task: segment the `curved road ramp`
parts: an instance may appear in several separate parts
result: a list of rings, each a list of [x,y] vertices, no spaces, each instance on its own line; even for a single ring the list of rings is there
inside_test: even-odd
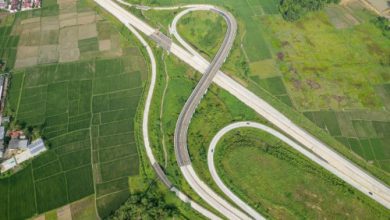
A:
[[[182,46],[173,42],[143,21],[121,7],[111,0],[94,0],[101,6],[130,29],[136,29],[155,41],[162,47],[198,71],[204,74],[186,103],[177,122],[174,141],[177,161],[186,180],[199,195],[216,210],[229,219],[262,219],[261,215],[256,215],[252,213],[246,213],[234,207],[210,189],[197,175],[192,167],[187,147],[187,137],[189,124],[197,106],[210,85],[213,82],[230,93],[270,122],[305,148],[309,150],[306,156],[362,192],[388,208],[390,208],[390,191],[389,187],[327,146],[298,126],[262,99],[219,70],[228,55],[236,35],[237,25],[233,16],[229,13],[210,5],[193,5],[173,7],[160,7],[156,8],[135,6],[141,10],[169,10],[183,8],[188,9],[177,15],[170,29],[173,34]],[[210,63],[186,43],[179,35],[176,30],[177,20],[186,13],[193,10],[207,10],[221,14],[225,19],[228,25],[228,29],[223,43],[214,60]],[[152,155],[151,149],[148,141],[145,145],[150,161],[161,180],[173,191],[180,192],[170,183],[165,174]],[[192,207],[211,219],[219,218],[197,204]],[[185,202],[188,198],[184,194],[176,194]],[[153,55],[148,46],[149,56]],[[146,120],[148,111],[143,115]]]

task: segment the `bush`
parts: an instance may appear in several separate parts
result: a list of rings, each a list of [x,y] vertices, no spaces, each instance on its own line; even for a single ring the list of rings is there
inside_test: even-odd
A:
[[[155,187],[153,185],[146,192],[142,193],[138,193],[132,194],[126,202],[114,213],[106,219],[112,220],[131,219],[166,219],[174,216],[178,216],[179,213],[177,207],[173,205],[167,204],[162,194],[156,191]]]
[[[383,35],[387,38],[390,39],[390,21],[384,17],[382,17],[378,16],[377,18],[372,21],[375,25],[376,26],[381,30]]]
[[[279,7],[279,11],[285,20],[292,21],[298,20],[300,18],[308,12],[311,11],[316,11],[322,9],[326,4],[335,3],[339,3],[340,0],[280,0]]]

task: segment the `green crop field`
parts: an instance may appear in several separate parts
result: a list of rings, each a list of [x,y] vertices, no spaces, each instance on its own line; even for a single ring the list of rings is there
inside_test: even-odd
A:
[[[389,211],[383,207],[376,205],[374,201],[368,201],[365,196],[350,187],[328,172],[308,160],[290,147],[265,132],[252,129],[240,129],[226,134],[218,145],[216,152],[216,162],[218,171],[224,179],[226,184],[254,207],[270,218],[281,219],[299,219],[306,218],[311,219],[328,218],[332,219],[343,218],[347,216],[358,216],[363,219],[382,219],[389,215]]]
[[[51,1],[45,1],[43,10],[24,12],[1,19],[0,26],[1,57],[13,71],[7,102],[7,113],[13,116],[15,122],[39,130],[50,150],[24,165],[19,171],[9,177],[0,178],[1,208],[0,219],[23,219],[51,210],[94,194],[97,187],[97,209],[102,218],[117,209],[127,198],[129,194],[128,177],[139,175],[139,157],[134,135],[134,119],[143,89],[143,82],[146,77],[146,64],[141,53],[134,43],[124,39],[112,25],[83,4],[79,3],[65,10],[62,1]],[[79,17],[75,24],[68,20],[65,15],[73,11]],[[60,48],[65,45],[76,45],[76,47],[59,50],[50,48]],[[27,32],[32,25],[37,31],[31,33]],[[31,49],[28,53],[26,47]],[[39,50],[39,54],[33,53]]]

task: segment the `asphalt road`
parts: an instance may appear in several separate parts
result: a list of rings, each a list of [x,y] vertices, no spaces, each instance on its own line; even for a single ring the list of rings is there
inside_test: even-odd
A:
[[[220,71],[214,76],[214,82],[222,88],[226,90],[273,124],[288,135],[292,137],[306,148],[310,150],[311,155],[322,158],[329,165],[326,168],[337,176],[386,207],[390,209],[390,190],[388,186],[367,173],[362,169],[351,162],[347,159],[332,150],[313,136],[295,124],[281,113],[259,97]],[[132,14],[124,10],[112,5],[112,1],[108,0],[94,0],[98,3],[122,22],[126,25],[130,24],[148,36],[152,35],[156,30]],[[198,54],[192,54],[173,42],[170,48],[170,53],[176,56],[200,72],[205,73],[209,71],[210,63]]]
[[[155,57],[151,48],[142,36],[138,32],[135,28],[128,24],[126,24],[127,27],[136,37],[146,49],[150,59],[151,67],[151,80],[144,108],[143,115],[142,129],[144,144],[146,151],[147,156],[150,162],[158,177],[170,191],[174,192],[179,199],[188,204],[195,210],[204,216],[210,219],[214,219],[219,220],[220,218],[216,215],[197,203],[192,200],[185,194],[173,186],[153,155],[152,149],[149,138],[149,128],[148,130],[150,108],[155,86],[156,82],[157,67]]]
[[[246,214],[232,206],[229,203],[219,196],[202,181],[197,175],[192,166],[188,150],[187,142],[188,130],[191,119],[196,109],[202,98],[211,84],[215,76],[225,61],[233,45],[237,30],[237,24],[235,18],[230,13],[221,11],[221,10],[210,8],[203,8],[203,10],[211,10],[220,14],[223,16],[227,24],[227,31],[223,42],[215,57],[200,80],[190,96],[187,100],[179,116],[176,126],[174,138],[174,145],[177,162],[186,180],[197,194],[214,208],[229,219],[250,219]],[[198,7],[199,10],[202,10],[202,7]]]
[[[237,24],[233,16],[229,13],[220,13],[225,19],[227,23],[227,31],[226,36],[220,48],[212,62],[209,66],[207,70],[202,77],[186,102],[181,112],[178,120],[176,125],[174,141],[175,150],[177,159],[179,166],[185,166],[191,163],[187,147],[187,135],[190,121],[196,109],[202,98],[211,84],[215,76],[222,65],[226,59],[233,44],[236,34],[237,28]]]

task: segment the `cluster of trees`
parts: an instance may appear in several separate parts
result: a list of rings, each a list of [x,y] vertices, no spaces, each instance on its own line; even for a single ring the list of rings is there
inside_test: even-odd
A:
[[[284,19],[289,21],[293,21],[297,20],[303,16],[305,14],[310,11],[314,11],[322,9],[326,4],[334,3],[338,3],[341,1],[339,0],[280,0],[279,6],[279,10]]]
[[[153,186],[144,192],[132,194],[126,202],[107,219],[110,220],[136,219],[164,219],[171,218],[175,216],[179,216],[180,212],[178,210],[176,206],[168,204],[165,200],[162,194],[156,191]]]
[[[387,38],[390,39],[390,22],[387,18],[378,16],[377,18],[373,20],[373,23],[381,30],[383,35]]]

